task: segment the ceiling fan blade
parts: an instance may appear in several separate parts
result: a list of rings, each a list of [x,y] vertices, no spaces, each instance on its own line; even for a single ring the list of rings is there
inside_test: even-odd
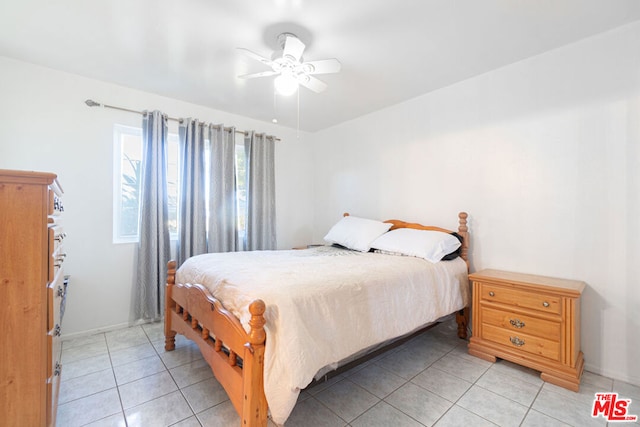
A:
[[[272,66],[273,62],[270,60],[250,50],[243,48],[238,48],[236,49],[240,51],[243,53],[247,56],[260,62],[270,67]]]
[[[279,74],[279,72],[273,71],[267,71],[263,72],[248,74],[237,76],[239,78],[244,79],[248,79],[262,77],[270,76]]]
[[[298,83],[317,93],[323,92],[328,86],[326,83],[314,77],[307,75],[301,74],[297,76]]]
[[[283,55],[284,59],[288,57],[296,62],[300,61],[300,59],[305,48],[305,44],[296,37],[288,35],[287,34],[286,39],[284,46]]]
[[[318,74],[335,73],[340,71],[341,67],[341,63],[335,58],[313,61],[306,62],[302,64],[302,71],[308,74]]]

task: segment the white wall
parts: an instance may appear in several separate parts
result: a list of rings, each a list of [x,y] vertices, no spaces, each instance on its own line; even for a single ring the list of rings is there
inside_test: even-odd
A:
[[[637,314],[640,303],[640,147],[640,22],[635,23],[460,83],[312,135],[316,169],[314,185],[315,218],[314,237],[318,241],[345,210],[355,215],[382,219],[395,218],[456,228],[456,212],[466,210],[470,216],[472,270],[495,268],[582,280],[588,284],[582,300],[582,346],[588,370],[640,384],[640,318]]]
[[[64,335],[123,325],[130,322],[135,244],[112,244],[113,144],[113,124],[141,126],[141,115],[107,109],[87,107],[83,101],[89,98],[105,103],[138,110],[159,109],[173,117],[196,117],[203,120],[274,134],[283,140],[276,145],[277,227],[279,248],[286,248],[307,243],[311,236],[311,176],[307,173],[311,164],[307,133],[301,132],[298,140],[294,130],[203,107],[0,57],[0,169],[42,170],[57,173],[65,194],[65,227],[68,237],[65,241],[68,256],[64,271],[72,277],[63,327]],[[177,133],[177,124],[170,121],[171,130]]]

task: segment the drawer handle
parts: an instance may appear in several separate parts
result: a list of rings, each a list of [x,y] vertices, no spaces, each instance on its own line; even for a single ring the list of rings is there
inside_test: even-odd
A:
[[[58,324],[57,323],[54,329],[53,335],[56,336],[60,336],[61,334],[61,326]]]
[[[57,197],[54,197],[54,210],[57,211],[62,212],[64,211],[64,207],[61,199]]]
[[[59,268],[63,263],[64,262],[67,255],[66,253],[62,253],[57,255],[54,260],[54,266],[57,268]]]
[[[510,323],[513,327],[518,328],[523,328],[525,325],[525,323],[518,319],[510,319]]]
[[[495,293],[492,291],[490,291],[489,294],[489,296],[493,297],[494,295],[495,297]]]
[[[517,337],[510,337],[510,340],[512,344],[518,347],[520,347],[524,345],[525,343],[525,341]]]
[[[545,307],[549,307],[551,305],[546,301],[545,301],[541,304]]]
[[[54,376],[58,376],[62,373],[61,372],[62,365],[58,362],[57,361],[55,367],[54,372]]]

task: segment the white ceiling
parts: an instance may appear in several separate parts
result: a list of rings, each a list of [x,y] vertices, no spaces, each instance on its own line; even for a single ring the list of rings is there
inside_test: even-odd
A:
[[[297,127],[296,96],[274,99],[272,77],[250,80],[238,80],[235,75],[266,70],[265,66],[240,54],[235,48],[244,47],[268,57],[275,46],[275,36],[284,31],[296,33],[308,46],[303,58],[313,60],[335,57],[343,64],[339,74],[317,76],[330,85],[321,95],[300,88],[300,130],[316,131],[520,60],[640,19],[640,0],[219,0],[5,0],[0,3],[0,55],[142,90],[266,121],[276,117],[283,126]],[[107,104],[112,100],[96,99]]]

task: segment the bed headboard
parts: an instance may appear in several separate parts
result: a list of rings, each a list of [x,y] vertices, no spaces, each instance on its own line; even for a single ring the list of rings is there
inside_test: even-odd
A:
[[[411,223],[393,219],[384,221],[384,222],[393,224],[390,230],[401,228],[410,228],[422,230],[428,230],[439,231],[447,233],[451,233],[455,232],[462,237],[462,242],[460,250],[460,256],[467,264],[469,266],[468,254],[469,242],[469,236],[467,222],[468,215],[465,211],[458,214],[458,227],[456,231],[450,230],[435,226],[429,226],[416,223]],[[350,213],[344,213],[344,216],[348,216]]]

